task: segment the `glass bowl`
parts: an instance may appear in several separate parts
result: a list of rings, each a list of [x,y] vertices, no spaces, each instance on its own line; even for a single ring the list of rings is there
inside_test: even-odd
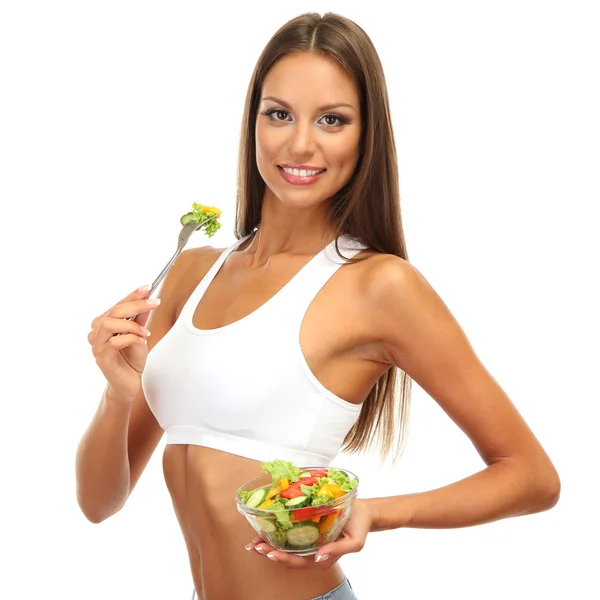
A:
[[[266,508],[254,508],[244,504],[238,490],[235,497],[237,508],[263,540],[279,551],[304,556],[314,555],[324,544],[334,541],[339,537],[350,515],[352,505],[358,493],[358,478],[354,473],[337,467],[304,467],[301,471],[327,470],[331,468],[344,472],[351,480],[355,480],[357,484],[350,492],[319,505],[296,508],[270,510]],[[273,481],[271,474],[265,474],[249,481],[239,488],[241,491],[248,492],[263,488],[270,489]]]

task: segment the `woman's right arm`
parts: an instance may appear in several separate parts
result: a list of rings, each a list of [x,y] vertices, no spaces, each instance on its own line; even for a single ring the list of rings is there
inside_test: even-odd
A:
[[[95,414],[78,446],[76,456],[76,478],[77,500],[84,515],[93,523],[99,523],[116,513],[123,507],[162,437],[163,431],[147,405],[141,384],[141,378],[148,352],[173,326],[180,288],[190,286],[183,279],[187,265],[201,249],[192,249],[182,252],[164,280],[160,292],[160,304],[153,306],[145,298],[149,291],[135,291],[93,321],[88,339],[97,363],[108,381]],[[142,329],[146,325],[152,335],[148,338]],[[138,315],[134,321],[126,321],[127,316]]]

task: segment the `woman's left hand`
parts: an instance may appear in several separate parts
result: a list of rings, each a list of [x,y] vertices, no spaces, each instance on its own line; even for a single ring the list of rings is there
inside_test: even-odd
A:
[[[250,543],[245,546],[247,550],[257,552],[272,560],[290,568],[328,570],[344,555],[349,553],[358,552],[364,547],[366,537],[370,530],[372,522],[372,516],[369,504],[367,500],[356,499],[353,504],[350,516],[342,532],[336,541],[322,546],[315,555],[303,557],[290,553],[278,551],[260,538],[256,538]]]

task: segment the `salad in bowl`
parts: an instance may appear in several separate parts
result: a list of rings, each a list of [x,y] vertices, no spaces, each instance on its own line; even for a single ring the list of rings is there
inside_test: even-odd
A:
[[[265,474],[247,482],[237,491],[235,499],[238,510],[263,539],[278,550],[303,556],[315,554],[320,547],[337,539],[350,515],[352,504],[358,493],[358,478],[351,472],[341,469],[325,467],[297,467],[291,462],[277,459],[271,462],[260,463]]]

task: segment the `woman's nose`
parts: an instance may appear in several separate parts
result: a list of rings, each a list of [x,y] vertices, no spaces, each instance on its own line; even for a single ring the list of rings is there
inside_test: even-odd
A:
[[[315,147],[315,134],[312,123],[299,123],[291,129],[290,146],[290,151],[293,155],[302,156],[314,153]]]

